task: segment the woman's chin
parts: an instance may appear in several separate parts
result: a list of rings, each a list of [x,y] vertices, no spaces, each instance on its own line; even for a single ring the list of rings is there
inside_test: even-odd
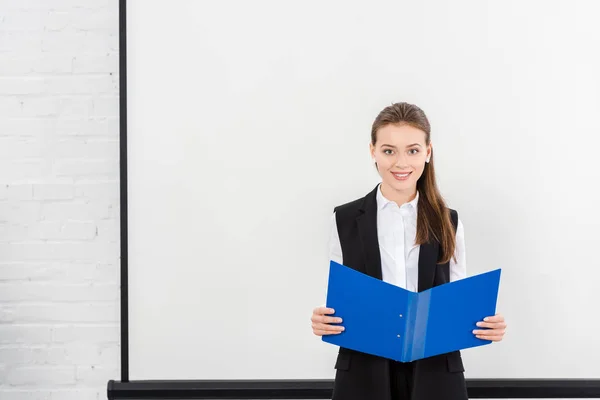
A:
[[[400,191],[402,191],[413,188],[415,185],[413,181],[412,183],[412,179],[404,181],[398,181],[394,180],[389,180],[385,182],[388,186],[395,190]]]

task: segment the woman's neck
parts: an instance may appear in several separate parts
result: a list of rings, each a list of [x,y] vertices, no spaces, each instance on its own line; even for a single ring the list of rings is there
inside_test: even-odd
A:
[[[416,187],[410,189],[406,191],[399,191],[392,188],[387,185],[382,181],[380,188],[382,195],[387,199],[394,202],[399,206],[400,206],[411,201],[416,197],[417,191]]]

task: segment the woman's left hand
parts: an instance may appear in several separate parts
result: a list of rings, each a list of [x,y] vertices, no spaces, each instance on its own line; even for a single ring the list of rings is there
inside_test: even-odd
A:
[[[489,328],[487,329],[477,329],[473,331],[477,338],[484,340],[488,340],[498,342],[502,340],[504,336],[507,325],[505,322],[504,318],[501,314],[497,314],[494,316],[485,317],[483,321],[477,323],[477,326],[481,328]]]

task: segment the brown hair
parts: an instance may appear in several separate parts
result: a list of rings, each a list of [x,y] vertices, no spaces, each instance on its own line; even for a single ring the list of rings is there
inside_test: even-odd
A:
[[[419,193],[416,244],[421,245],[433,239],[440,244],[440,256],[438,260],[439,264],[448,263],[453,256],[456,244],[455,239],[455,233],[450,216],[449,210],[436,184],[434,162],[432,151],[429,163],[426,163],[423,173],[417,182],[417,189]],[[376,118],[372,126],[371,135],[371,141],[374,146],[377,140],[377,131],[388,124],[409,125],[426,133],[426,145],[430,145],[431,128],[428,119],[423,111],[415,105],[402,102],[393,104],[383,109]]]

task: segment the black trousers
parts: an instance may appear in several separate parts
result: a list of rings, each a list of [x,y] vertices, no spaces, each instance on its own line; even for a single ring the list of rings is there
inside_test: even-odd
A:
[[[410,400],[413,388],[414,370],[414,362],[409,362],[405,363],[394,361],[390,361],[390,379],[392,400]]]
[[[421,359],[407,364],[347,349],[340,348],[335,367],[336,371],[333,394],[333,400],[468,400],[462,360],[459,351]]]

